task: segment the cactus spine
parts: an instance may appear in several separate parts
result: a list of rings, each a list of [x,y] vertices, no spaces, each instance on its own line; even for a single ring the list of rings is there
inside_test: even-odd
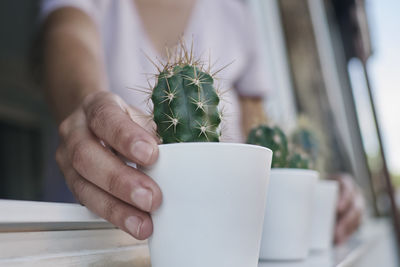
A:
[[[294,153],[290,155],[287,162],[287,167],[290,168],[309,169],[311,168],[309,159],[303,154],[298,153]]]
[[[310,167],[308,158],[305,153],[296,151],[289,150],[288,140],[284,132],[278,127],[271,127],[264,125],[260,125],[260,126],[253,128],[250,132],[248,136],[247,143],[251,144],[258,145],[269,148],[273,151],[272,168],[294,168],[309,169]]]
[[[155,86],[152,90],[151,98],[154,107],[153,114],[153,118],[157,126],[157,132],[164,144],[170,143],[191,142],[219,142],[220,133],[219,128],[221,120],[221,116],[218,110],[218,106],[220,99],[214,86],[214,82],[213,75],[203,68],[199,61],[193,61],[192,52],[188,53],[182,44],[182,50],[173,62],[168,62],[157,76],[157,81]]]
[[[249,132],[247,143],[261,146],[266,147],[272,150],[273,154],[272,167],[281,168],[286,167],[288,154],[288,144],[287,139],[285,135],[281,129],[277,127],[270,127],[265,125],[261,125],[253,129]]]

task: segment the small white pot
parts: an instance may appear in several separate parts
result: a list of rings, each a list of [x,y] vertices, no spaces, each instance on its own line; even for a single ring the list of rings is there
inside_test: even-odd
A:
[[[313,210],[312,230],[311,237],[311,250],[326,250],[332,247],[333,241],[335,221],[336,219],[336,207],[337,203],[339,186],[337,181],[331,180],[322,180],[317,183],[315,191],[313,205],[314,205]]]
[[[152,216],[154,227],[154,231],[149,241],[150,252],[152,267],[220,267],[224,266],[235,267],[256,267],[258,263],[259,250],[272,154],[271,150],[257,146],[240,144],[214,143],[185,143],[181,144],[159,145],[159,157],[156,164],[144,171],[158,183],[163,194],[163,201],[161,206]]]
[[[265,260],[301,260],[308,257],[311,229],[311,224],[313,208],[314,190],[318,177],[318,173],[312,170],[296,169],[271,169],[270,182],[268,192],[260,254],[260,259]]]

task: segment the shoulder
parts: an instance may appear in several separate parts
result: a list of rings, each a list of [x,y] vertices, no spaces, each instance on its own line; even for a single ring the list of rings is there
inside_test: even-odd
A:
[[[106,8],[110,5],[111,1],[109,0],[53,0],[41,0],[40,5],[40,15],[42,19],[46,18],[49,14],[53,12],[62,8],[71,7],[78,9],[86,13],[92,17],[92,18],[96,18],[101,11],[101,10]]]

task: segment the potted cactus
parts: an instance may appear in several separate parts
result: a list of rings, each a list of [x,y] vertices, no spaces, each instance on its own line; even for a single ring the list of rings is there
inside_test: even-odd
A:
[[[221,266],[240,267],[246,266],[257,267],[266,197],[272,154],[271,150],[252,145],[242,144],[219,143],[221,117],[218,106],[220,97],[214,86],[214,77],[204,69],[199,61],[195,61],[183,45],[174,62],[170,61],[160,68],[155,85],[151,92],[151,99],[154,107],[153,118],[157,126],[157,132],[163,144],[159,145],[159,157],[155,165],[141,169],[157,182],[163,194],[163,202],[160,208],[152,214],[154,231],[149,241],[150,254],[153,267]]]
[[[321,179],[316,183],[313,205],[313,214],[311,226],[311,239],[310,250],[327,250],[333,246],[334,228],[336,220],[336,209],[339,186],[336,180]],[[299,127],[291,134],[291,140],[293,145],[307,152],[312,160],[315,167],[320,170],[321,178],[325,176],[323,172],[324,168],[324,164],[322,155],[325,149],[321,147],[324,142],[322,142],[322,136],[305,117],[304,117],[299,120]]]
[[[261,125],[251,130],[248,139],[248,143],[271,148],[273,152],[272,168],[270,178],[262,239],[260,254],[261,260],[301,260],[307,257],[309,250],[313,204],[314,188],[318,178],[318,172],[309,169],[310,165],[310,159],[306,153],[293,146],[288,144],[288,139],[282,130],[278,127],[270,127],[265,125]]]

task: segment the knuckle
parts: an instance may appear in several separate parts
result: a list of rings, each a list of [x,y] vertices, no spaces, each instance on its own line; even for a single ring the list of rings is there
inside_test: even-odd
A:
[[[80,140],[82,138],[79,130],[74,130],[69,134],[67,138],[65,138],[65,144],[68,150],[69,149],[74,148],[75,146]]]
[[[89,123],[89,127],[93,130],[97,129],[101,129],[102,127],[106,127],[106,119],[110,117],[109,105],[106,103],[101,103],[99,104],[98,104],[90,111],[88,115]]]
[[[69,124],[68,119],[64,119],[66,120],[62,121],[58,128],[58,132],[60,137],[63,138],[65,138],[68,134],[69,128]]]
[[[123,121],[120,121],[116,123],[116,127],[114,127],[111,137],[115,145],[116,144],[121,144],[124,148],[129,147],[133,141],[135,137],[135,132],[129,129]]]
[[[103,202],[103,213],[104,219],[106,219],[108,221],[112,221],[114,216],[117,212],[118,204],[116,200],[112,199],[108,199]]]
[[[120,188],[122,177],[122,175],[118,172],[114,171],[113,173],[112,171],[107,180],[106,189],[109,192],[113,194],[116,192],[118,192],[118,188]]]
[[[72,154],[71,162],[74,169],[79,169],[79,168],[85,160],[85,156],[86,156],[89,149],[88,143],[83,140],[82,140],[80,141],[79,141],[75,144],[73,149]]]
[[[97,94],[95,92],[94,94],[90,94],[88,95],[84,98],[82,104],[84,108],[85,106],[85,108],[89,107],[95,98]]]
[[[81,179],[77,179],[79,178],[75,179],[72,179],[72,181],[70,181],[66,184],[70,185],[70,189],[73,194],[79,203],[84,204],[82,196],[84,196],[86,191],[87,187],[86,183]]]
[[[94,103],[104,98],[108,95],[112,93],[104,91],[99,91],[101,92],[96,92],[89,94],[84,98],[83,103],[82,103],[84,107],[88,107],[92,105]]]
[[[124,109],[125,103],[121,97],[115,94],[112,94],[108,96],[110,100],[111,100],[117,104],[123,109]]]

